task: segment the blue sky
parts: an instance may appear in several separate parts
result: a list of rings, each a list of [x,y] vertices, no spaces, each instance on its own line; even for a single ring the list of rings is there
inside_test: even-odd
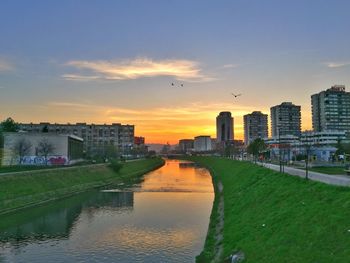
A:
[[[231,110],[235,118],[235,129],[237,137],[242,137],[242,115],[253,110],[261,110],[269,114],[269,107],[288,100],[302,106],[304,129],[310,128],[310,95],[334,84],[350,85],[350,17],[348,13],[350,2],[336,0],[281,1],[274,0],[214,1],[13,1],[2,0],[0,4],[0,118],[12,117],[21,122],[39,121],[74,122],[80,121],[104,123],[119,122],[136,124],[136,132],[154,142],[175,141],[179,138],[202,134],[215,134],[215,117],[219,110]],[[236,101],[230,96],[230,92],[243,93]],[[183,83],[184,87],[171,87],[172,81],[178,86]]]

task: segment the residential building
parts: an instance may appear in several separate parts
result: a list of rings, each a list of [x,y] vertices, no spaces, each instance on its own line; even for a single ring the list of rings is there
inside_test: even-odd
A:
[[[134,140],[134,146],[132,151],[131,152],[133,156],[133,157],[140,158],[144,157],[148,152],[148,147],[149,146],[145,145],[145,138],[143,137],[138,136],[137,138],[135,135]]]
[[[276,137],[284,135],[293,135],[299,137],[301,133],[301,106],[294,105],[290,102],[283,102],[282,104],[271,107],[271,123],[272,137]]]
[[[281,135],[281,136],[269,138],[265,139],[265,142],[270,152],[270,158],[273,160],[277,160],[281,159],[287,161],[294,159],[292,158],[294,157],[300,153],[300,139],[298,136],[292,135]]]
[[[270,153],[271,159],[279,159],[281,153],[281,158],[287,161],[295,159],[297,155],[306,155],[308,150],[311,161],[326,162],[331,161],[334,156],[337,149],[336,144],[337,146],[338,141],[344,142],[348,142],[345,131],[325,131],[321,132],[305,131],[307,132],[302,132],[300,138],[292,135],[284,135],[279,137],[275,137],[264,140],[268,146]]]
[[[244,115],[244,141],[245,145],[249,145],[251,142],[258,138],[262,138],[263,139],[268,137],[268,115],[264,114],[259,111],[255,111],[250,114]]]
[[[83,156],[83,139],[79,137],[72,135],[51,134],[45,133],[10,132],[3,133],[4,143],[2,165],[67,165],[75,163],[82,160]],[[45,147],[46,151],[41,149]]]
[[[179,151],[183,152],[184,153],[191,151],[194,149],[194,140],[192,139],[182,139],[180,140],[179,141]]]
[[[42,132],[52,134],[61,134],[74,135],[84,139],[84,151],[89,155],[93,155],[105,152],[108,147],[114,147],[123,154],[128,154],[134,145],[134,125],[123,125],[119,123],[114,123],[110,125],[104,124],[89,124],[83,123],[69,124],[54,124],[42,122],[38,124],[20,124],[20,129],[23,131],[39,133]]]
[[[345,131],[324,131],[320,132],[310,131],[306,131],[301,133],[300,141],[302,145],[322,146],[327,145],[336,145],[339,141],[343,141],[347,140],[346,133]]]
[[[312,123],[314,132],[327,131],[331,130],[334,131],[345,131],[350,132],[350,92],[345,92],[345,85],[335,85],[331,87],[331,88],[311,96],[312,110]]]
[[[194,138],[194,151],[197,152],[202,152],[211,151],[212,149],[212,140],[210,136],[205,136],[201,135],[203,136],[198,136]]]
[[[135,135],[134,140],[134,145],[138,146],[146,144],[145,143],[145,138],[143,137],[136,137]]]
[[[216,119],[216,138],[218,143],[223,143],[234,140],[234,120],[231,114],[231,112],[220,112]]]
[[[306,151],[308,148],[309,154],[313,160],[318,161],[324,162],[328,162],[334,159],[337,150],[337,146],[338,142],[347,142],[347,137],[345,131],[321,131],[323,132],[306,131],[301,134],[300,141],[300,148],[302,153],[306,155]]]

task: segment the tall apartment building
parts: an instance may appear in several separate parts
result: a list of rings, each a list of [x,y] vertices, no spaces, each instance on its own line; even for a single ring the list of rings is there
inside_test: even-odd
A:
[[[234,121],[231,112],[220,112],[216,119],[216,138],[218,143],[232,141],[234,138],[234,128],[233,130]]]
[[[331,87],[331,88],[311,96],[312,110],[312,122],[314,132],[327,131],[343,131],[350,132],[350,92],[345,92],[345,85],[335,85]]]
[[[84,139],[84,150],[89,154],[105,149],[109,146],[113,146],[122,153],[127,153],[134,145],[134,125],[123,125],[119,123],[114,123],[110,125],[104,124],[103,125],[97,124],[75,123],[77,124],[54,124],[42,122],[38,124],[20,124],[20,130],[28,132],[34,132],[38,133],[43,132],[58,134],[62,134],[75,135]]]
[[[255,111],[250,114],[248,114],[244,115],[243,120],[244,118],[244,141],[245,145],[248,145],[253,141],[258,138],[260,138],[264,139],[268,137],[268,115],[264,114],[259,111]]]
[[[301,132],[301,106],[294,105],[290,102],[283,102],[283,103],[270,108],[271,114],[271,123],[272,137],[276,137],[280,135],[289,135],[300,136]]]

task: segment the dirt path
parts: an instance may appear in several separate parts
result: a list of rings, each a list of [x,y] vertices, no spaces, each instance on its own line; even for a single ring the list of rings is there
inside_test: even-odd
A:
[[[223,252],[223,239],[224,219],[224,203],[223,190],[223,186],[221,181],[219,181],[217,187],[218,187],[219,201],[217,209],[218,216],[219,218],[217,226],[216,224],[215,244],[215,255],[212,261],[213,263],[220,262],[221,257]]]

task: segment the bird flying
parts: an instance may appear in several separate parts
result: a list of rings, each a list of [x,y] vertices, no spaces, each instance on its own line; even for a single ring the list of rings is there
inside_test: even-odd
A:
[[[241,94],[237,94],[231,93],[236,99],[237,97],[243,95]]]
[[[173,82],[172,81],[171,86],[177,86],[184,87],[184,84],[183,83],[179,84],[174,85],[176,84]]]

